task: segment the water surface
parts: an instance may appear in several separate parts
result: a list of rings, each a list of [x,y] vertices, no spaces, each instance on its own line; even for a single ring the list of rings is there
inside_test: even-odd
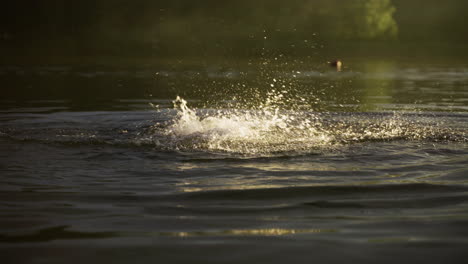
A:
[[[371,263],[403,261],[437,263],[460,263],[466,258],[468,213],[468,69],[467,65],[438,63],[421,65],[397,61],[357,62],[338,72],[330,70],[326,65],[287,64],[263,61],[230,66],[179,66],[134,69],[12,66],[0,68],[1,82],[17,89],[9,92],[10,100],[2,100],[0,111],[0,165],[1,171],[0,250],[8,262],[80,263],[92,257],[93,261],[126,262],[134,260],[142,261],[213,263],[278,263],[286,261],[332,263],[347,261]]]

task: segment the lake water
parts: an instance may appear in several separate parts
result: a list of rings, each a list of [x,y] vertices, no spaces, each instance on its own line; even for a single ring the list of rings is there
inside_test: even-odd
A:
[[[272,61],[248,62],[226,66],[222,64],[189,65],[175,63],[170,67],[102,68],[9,66],[0,68],[1,85],[9,88],[0,106],[0,256],[7,263],[71,263],[96,262],[127,263],[131,261],[167,263],[340,263],[344,261],[356,263],[462,263],[468,255],[468,65],[442,62],[418,64],[395,60],[349,63],[340,73],[323,65],[313,66],[302,63],[287,63]]]

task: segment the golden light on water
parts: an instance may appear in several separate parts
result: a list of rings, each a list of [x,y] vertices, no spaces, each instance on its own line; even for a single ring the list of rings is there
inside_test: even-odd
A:
[[[180,232],[168,232],[160,233],[158,234],[163,236],[182,237],[187,237],[210,236],[280,236],[300,234],[305,234],[332,233],[337,232],[337,230],[331,229],[293,229],[271,228],[266,228],[264,229],[235,229],[215,231],[202,231]]]

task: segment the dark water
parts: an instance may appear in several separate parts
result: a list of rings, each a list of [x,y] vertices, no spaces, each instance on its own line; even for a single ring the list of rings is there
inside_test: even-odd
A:
[[[85,261],[121,263],[135,262],[248,263],[280,263],[284,261],[318,263],[362,262],[367,263],[463,263],[468,254],[468,66],[439,63],[419,65],[391,62],[358,63],[340,73],[321,66],[312,69],[305,65],[256,69],[256,65],[232,66],[181,66],[168,69],[100,69],[3,67],[1,71],[2,84],[8,85],[9,100],[1,100],[0,127],[0,253],[6,263],[81,263]]]

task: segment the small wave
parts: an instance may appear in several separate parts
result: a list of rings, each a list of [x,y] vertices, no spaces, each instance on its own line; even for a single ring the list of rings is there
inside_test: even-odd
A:
[[[188,200],[239,200],[264,199],[268,200],[273,199],[282,199],[286,200],[304,197],[311,197],[322,200],[328,197],[335,197],[341,195],[347,196],[358,195],[361,197],[366,195],[374,197],[377,195],[392,195],[393,197],[397,194],[415,194],[420,192],[428,194],[432,193],[437,194],[443,193],[447,194],[466,193],[468,188],[464,186],[439,185],[420,183],[415,183],[411,184],[364,185],[346,186],[330,185],[332,186],[301,186],[291,187],[255,189],[218,190],[214,191],[190,192],[177,195]]]
[[[68,239],[66,240],[75,239],[98,239],[111,238],[116,236],[116,233],[112,232],[85,232],[66,230],[69,226],[56,226],[54,227],[46,228],[39,230],[35,233],[31,234],[19,235],[8,235],[0,234],[0,243],[20,243],[45,242],[62,239]]]

